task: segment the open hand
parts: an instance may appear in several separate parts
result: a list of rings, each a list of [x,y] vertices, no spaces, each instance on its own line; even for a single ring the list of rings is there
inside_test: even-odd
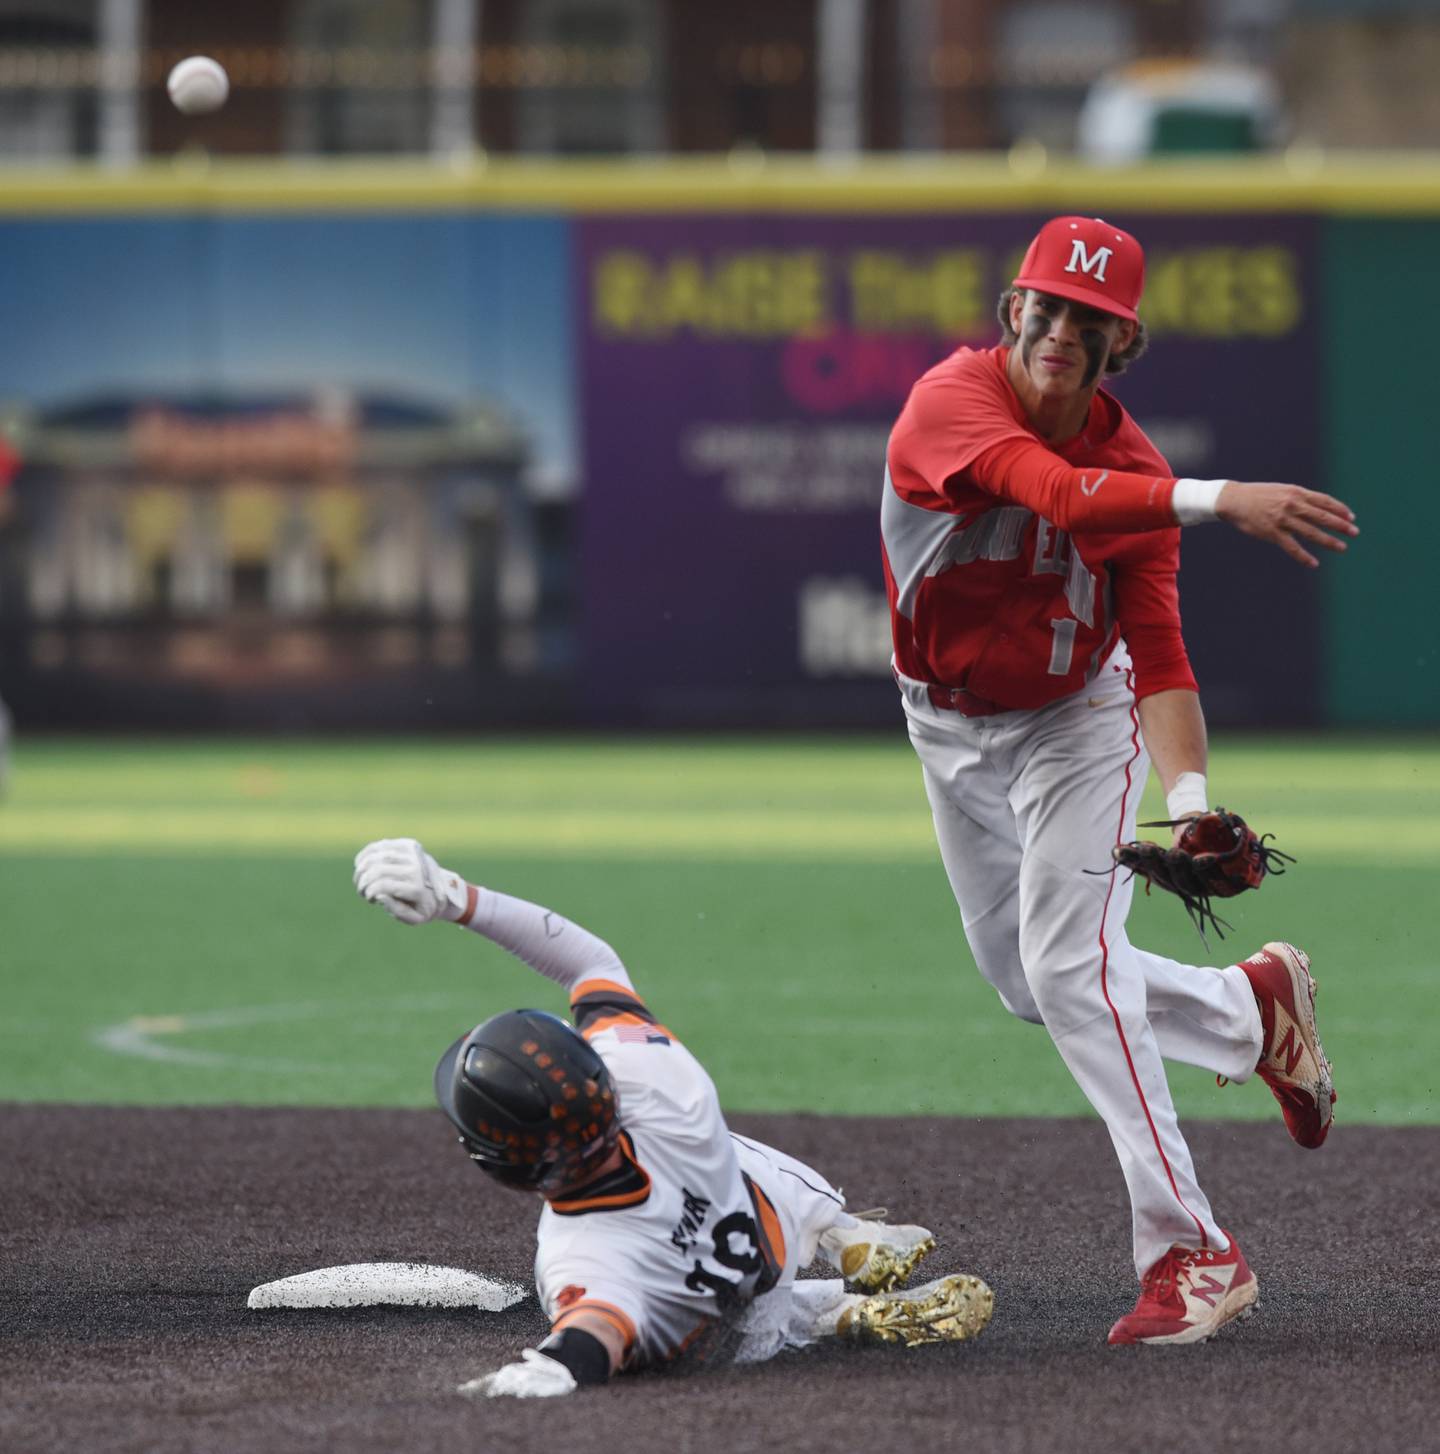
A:
[[[517,1397],[522,1398],[562,1396],[576,1390],[577,1381],[566,1366],[534,1349],[525,1349],[521,1361],[509,1364],[494,1372],[459,1385],[457,1391],[469,1397]]]
[[[1225,482],[1215,505],[1218,516],[1246,534],[1279,546],[1289,557],[1309,567],[1317,567],[1318,560],[1306,547],[1306,542],[1338,553],[1347,549],[1347,539],[1359,534],[1352,509],[1329,495],[1292,484]]]

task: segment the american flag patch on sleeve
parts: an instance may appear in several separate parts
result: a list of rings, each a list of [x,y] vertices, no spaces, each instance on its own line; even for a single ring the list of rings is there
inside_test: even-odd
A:
[[[617,1038],[624,1042],[670,1045],[670,1038],[656,1026],[641,1024],[620,1024],[613,1027]]]

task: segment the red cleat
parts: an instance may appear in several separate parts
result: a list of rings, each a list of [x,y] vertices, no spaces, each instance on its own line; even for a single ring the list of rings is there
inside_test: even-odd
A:
[[[1226,1233],[1230,1243],[1228,1251],[1173,1247],[1144,1275],[1135,1309],[1115,1323],[1107,1337],[1110,1345],[1138,1344],[1183,1344],[1205,1342],[1230,1321],[1247,1316],[1258,1301],[1258,1282],[1233,1237]]]
[[[1314,1004],[1316,983],[1310,973],[1308,955],[1289,943],[1273,942],[1239,965],[1251,983],[1261,1015],[1264,1041],[1256,1071],[1280,1103],[1290,1136],[1301,1146],[1313,1150],[1324,1143],[1332,1122],[1335,1097],[1330,1066],[1317,1035]]]

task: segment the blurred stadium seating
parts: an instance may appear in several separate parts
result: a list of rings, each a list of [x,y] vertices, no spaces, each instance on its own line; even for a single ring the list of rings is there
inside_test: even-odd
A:
[[[715,152],[735,147],[824,152],[1003,149],[1024,141],[1064,153],[1075,148],[1077,118],[1090,89],[1137,65],[1245,67],[1272,83],[1278,115],[1266,119],[1265,144],[1420,148],[1440,145],[1440,100],[1429,81],[1440,46],[1433,8],[1422,0],[1101,0],[1005,0],[740,0],[722,7],[672,0],[267,0],[243,6],[198,7],[183,0],[4,0],[0,5],[0,155],[39,161],[96,155],[119,164],[195,144],[189,127],[168,108],[160,82],[174,61],[195,52],[218,57],[235,81],[235,98],[198,143],[214,153],[291,154],[632,154]],[[1235,134],[1216,129],[1213,145],[1233,146]]]

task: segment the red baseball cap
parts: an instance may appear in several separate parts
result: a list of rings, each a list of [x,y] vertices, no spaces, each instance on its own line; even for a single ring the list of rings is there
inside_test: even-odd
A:
[[[1133,321],[1144,286],[1144,253],[1135,237],[1100,219],[1064,215],[1046,223],[1029,246],[1014,285],[1068,298]]]

